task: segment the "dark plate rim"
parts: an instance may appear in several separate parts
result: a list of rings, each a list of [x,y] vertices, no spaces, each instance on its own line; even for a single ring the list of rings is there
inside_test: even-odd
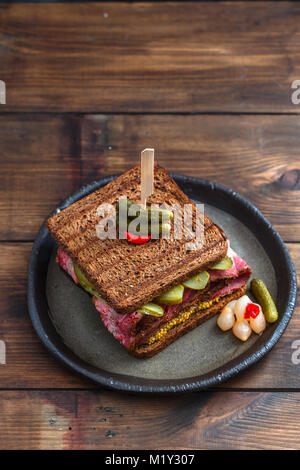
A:
[[[63,342],[52,324],[48,314],[48,305],[45,310],[46,295],[39,288],[39,271],[48,265],[49,258],[42,253],[46,245],[53,242],[45,223],[49,216],[65,208],[69,205],[93,191],[105,185],[119,175],[110,176],[90,183],[80,188],[68,197],[46,218],[39,231],[32,248],[28,269],[28,304],[29,314],[34,328],[41,341],[50,353],[71,369],[108,389],[133,393],[158,394],[177,394],[187,392],[194,392],[215,386],[233,377],[262,358],[278,342],[289,322],[292,315],[296,300],[297,289],[296,272],[289,253],[281,237],[264,215],[249,201],[238,193],[222,185],[205,180],[176,174],[170,174],[180,186],[188,184],[189,188],[183,190],[189,195],[200,185],[209,195],[206,201],[202,198],[202,202],[207,202],[235,216],[255,234],[260,233],[264,235],[268,234],[268,244],[263,246],[267,253],[275,249],[278,257],[280,268],[276,274],[283,277],[281,282],[285,282],[286,294],[282,316],[269,330],[267,341],[258,340],[245,352],[236,358],[208,373],[194,377],[182,379],[147,379],[112,373],[95,367],[87,363],[74,354]],[[257,239],[262,243],[261,236]],[[228,199],[231,203],[228,209]],[[239,217],[235,214],[239,210]]]

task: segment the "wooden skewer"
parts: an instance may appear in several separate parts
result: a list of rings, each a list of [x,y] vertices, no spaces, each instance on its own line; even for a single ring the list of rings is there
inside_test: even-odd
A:
[[[141,153],[141,203],[144,208],[146,207],[147,199],[154,191],[154,185],[153,181],[154,177],[154,149],[146,148]]]

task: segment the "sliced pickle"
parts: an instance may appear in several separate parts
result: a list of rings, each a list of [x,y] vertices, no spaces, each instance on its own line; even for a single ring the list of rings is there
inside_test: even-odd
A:
[[[124,212],[128,213],[129,209],[134,203],[131,201],[125,198],[120,198],[116,206],[116,210],[119,212],[121,209],[121,207]]]
[[[163,316],[164,312],[164,310],[161,306],[151,302],[144,305],[139,309],[137,311],[144,314],[159,317]]]
[[[187,280],[182,283],[185,287],[196,290],[201,290],[205,288],[208,282],[210,277],[208,273],[209,272],[204,271]]]
[[[173,212],[170,210],[161,208],[155,208],[149,207],[147,208],[149,219],[150,222],[151,220],[151,216],[154,215],[159,219],[159,222],[168,222],[168,220],[173,219]]]
[[[216,264],[212,267],[209,269],[214,270],[227,270],[231,268],[233,264],[233,260],[229,256],[225,256],[220,262]]]
[[[99,294],[93,286],[84,275],[77,265],[74,263],[73,262],[74,267],[74,271],[78,280],[79,284],[89,293],[101,299],[102,299],[101,295]]]
[[[170,233],[171,229],[171,225],[167,223],[163,223],[165,224],[160,224],[159,227],[159,233],[162,235],[166,235]]]
[[[159,238],[160,235],[167,237],[171,230],[171,225],[167,223],[163,224],[157,224],[153,225],[149,224],[137,224],[134,231],[131,227],[128,227],[129,231],[135,235],[139,236],[142,235],[151,235],[153,239],[154,238]]]
[[[163,223],[165,224],[160,223],[158,224],[149,224],[148,227],[148,234],[149,234],[154,238],[158,238],[160,234],[161,235],[168,236],[171,230],[171,225],[168,223]]]
[[[163,294],[162,294],[155,299],[155,300],[158,304],[169,305],[174,305],[179,304],[183,301],[184,286],[180,284],[180,285],[176,286],[172,288],[168,291]]]
[[[174,218],[173,211],[168,209],[155,207],[151,207],[142,208],[139,204],[127,199],[121,199],[116,206],[117,211],[119,211],[121,206],[123,206],[125,211],[127,211],[128,216],[130,219],[140,217],[144,220],[144,219],[150,223],[152,215],[156,216],[158,222],[169,222],[167,221]],[[129,216],[129,210],[131,210],[131,214]]]
[[[126,198],[120,198],[116,206],[116,220],[119,227],[122,232],[127,230],[127,228],[129,221],[128,213],[130,208],[134,203]]]
[[[134,231],[131,229],[130,231],[136,235],[144,234],[143,235],[151,234],[151,227],[154,234],[158,236],[163,234],[165,235],[169,233],[171,229],[170,220],[174,217],[172,211],[168,209],[153,207],[142,208],[139,204],[125,198],[119,200],[116,206],[116,219],[118,224],[121,228],[121,230],[126,231],[131,222],[138,217],[140,222]],[[126,215],[126,218],[120,220],[120,213],[122,208],[122,215]]]

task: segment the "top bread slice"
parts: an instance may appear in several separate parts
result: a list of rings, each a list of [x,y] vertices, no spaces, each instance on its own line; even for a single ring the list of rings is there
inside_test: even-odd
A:
[[[227,251],[226,237],[223,231],[207,217],[203,215],[204,233],[204,241],[198,249],[190,250],[188,245],[190,240],[184,239],[157,239],[141,245],[134,245],[123,239],[98,239],[96,232],[96,226],[101,218],[96,213],[99,205],[105,203],[116,204],[121,195],[139,204],[141,195],[141,169],[139,164],[98,190],[83,198],[48,219],[47,226],[54,239],[79,267],[83,273],[105,300],[119,313],[130,313],[169,289],[199,272],[206,269],[223,258]],[[192,204],[195,214],[195,206],[164,169],[155,162],[154,173],[154,192],[148,199],[148,203],[165,204],[166,206]]]

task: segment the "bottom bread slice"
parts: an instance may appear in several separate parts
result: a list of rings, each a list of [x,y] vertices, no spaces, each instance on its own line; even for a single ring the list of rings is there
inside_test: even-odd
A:
[[[227,303],[240,297],[246,293],[246,284],[234,292],[233,292],[223,297],[221,297],[219,301],[207,309],[194,312],[186,321],[175,326],[168,331],[162,338],[155,341],[151,344],[142,344],[128,349],[128,352],[138,358],[150,358],[157,354],[181,337],[185,334],[191,331],[202,323],[216,315]]]

